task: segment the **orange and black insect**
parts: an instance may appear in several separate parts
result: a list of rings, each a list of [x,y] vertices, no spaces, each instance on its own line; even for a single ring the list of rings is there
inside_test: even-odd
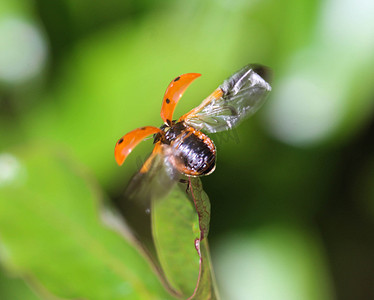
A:
[[[173,120],[173,113],[178,102],[189,85],[202,74],[194,73],[189,73],[176,77],[169,85],[164,96],[161,111],[161,117],[164,123],[160,128],[149,126],[138,128],[128,133],[118,140],[115,147],[115,158],[118,164],[122,165],[126,158],[138,143],[150,135],[154,135],[154,149],[151,155],[140,170],[141,174],[147,172],[150,168],[152,163],[157,156],[162,156],[165,163],[169,165],[169,169],[176,170],[180,173],[189,176],[197,176],[208,175],[214,171],[216,160],[216,149],[212,140],[200,130],[212,133],[231,129],[244,119],[255,113],[264,102],[271,88],[266,79],[266,68],[258,65],[248,65],[232,75],[227,79],[208,97],[198,106],[177,120]]]

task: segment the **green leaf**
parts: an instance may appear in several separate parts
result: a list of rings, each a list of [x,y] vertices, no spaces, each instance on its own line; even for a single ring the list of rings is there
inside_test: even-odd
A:
[[[182,190],[177,184],[166,197],[153,201],[152,212],[152,223],[154,239],[158,257],[167,279],[171,286],[182,295],[187,296],[192,295],[195,288],[199,273],[199,256],[195,246],[195,241],[199,239],[200,235],[198,224],[198,218],[193,204],[190,200],[186,192]]]
[[[0,257],[2,262],[8,269],[31,282],[37,288],[42,286],[48,293],[65,298],[98,300],[117,299],[171,299],[147,262],[131,244],[103,225],[98,216],[98,206],[103,195],[63,153],[42,145],[31,147],[25,145],[21,150],[8,154],[0,154],[0,169],[3,173],[0,177]]]
[[[169,194],[164,197],[152,200],[152,220],[154,241],[160,263],[164,272],[166,279],[172,288],[178,292],[182,298],[197,299],[216,299],[214,286],[214,282],[209,255],[208,245],[206,237],[209,228],[210,208],[209,200],[202,188],[200,179],[194,178],[189,181],[189,189],[187,194],[185,185],[174,185]]]
[[[214,276],[211,262],[209,249],[207,239],[203,239],[200,243],[200,262],[199,279],[196,286],[194,293],[189,299],[193,299],[197,300],[202,299],[219,299],[215,280],[215,276]]]
[[[200,239],[202,240],[203,238],[208,236],[209,231],[210,215],[210,202],[207,194],[204,192],[202,184],[200,179],[196,178],[190,178],[189,180],[190,188],[189,192],[192,199],[194,203],[199,220],[199,227],[201,231],[201,235]]]
[[[31,300],[39,300],[42,298],[37,297],[33,291],[25,284],[25,282],[19,279],[9,277],[0,270],[0,299],[5,300],[20,300],[24,299]]]

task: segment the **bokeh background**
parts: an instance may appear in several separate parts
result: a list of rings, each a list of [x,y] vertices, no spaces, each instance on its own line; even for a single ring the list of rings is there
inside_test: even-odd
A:
[[[267,102],[256,115],[231,132],[212,135],[218,149],[217,170],[202,181],[212,203],[210,239],[213,262],[222,298],[231,300],[374,299],[374,2],[370,0],[284,0],[203,0],[178,1],[122,0],[91,1],[85,0],[1,0],[0,5],[0,189],[23,181],[25,161],[33,178],[43,179],[41,188],[51,197],[49,203],[36,208],[22,196],[20,202],[10,198],[0,201],[0,256],[0,299],[43,299],[31,291],[36,288],[16,276],[31,279],[30,270],[37,270],[43,259],[37,250],[40,245],[47,245],[53,237],[44,234],[43,227],[35,227],[36,235],[31,239],[22,228],[31,226],[40,213],[51,214],[63,204],[53,200],[59,192],[54,184],[61,179],[53,172],[62,166],[53,162],[54,151],[68,157],[72,164],[95,184],[102,198],[116,199],[153,146],[149,140],[136,149],[123,167],[119,168],[114,161],[113,152],[115,141],[125,133],[139,126],[161,124],[159,113],[162,97],[169,82],[178,75],[196,71],[203,74],[186,92],[176,111],[177,117],[197,105],[229,75],[248,63],[261,63],[273,68],[273,90]],[[72,198],[72,210],[60,210],[73,214],[80,201]],[[35,256],[31,265],[24,262],[25,253]],[[73,180],[65,189],[75,188]],[[19,238],[11,250],[13,237]],[[68,273],[60,276],[75,277]],[[65,235],[71,228],[67,225]]]

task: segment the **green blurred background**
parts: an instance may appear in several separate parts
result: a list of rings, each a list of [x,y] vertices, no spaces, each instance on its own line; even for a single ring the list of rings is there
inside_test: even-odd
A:
[[[273,90],[267,102],[257,114],[230,133],[211,135],[218,149],[217,170],[202,181],[212,203],[210,239],[213,262],[222,299],[286,299],[374,299],[374,2],[370,0],[305,0],[267,1],[245,0],[136,1],[114,0],[99,1],[77,0],[1,0],[0,5],[0,198],[0,299],[51,299],[49,292],[59,293],[58,283],[63,277],[79,282],[68,269],[59,272],[68,262],[58,262],[48,255],[48,245],[54,240],[63,249],[66,243],[61,236],[75,235],[74,225],[64,223],[64,218],[74,216],[82,228],[99,226],[92,202],[83,203],[66,192],[70,207],[64,201],[60,191],[73,190],[82,178],[94,186],[93,199],[115,199],[122,193],[128,181],[152,148],[151,140],[138,147],[120,169],[116,164],[113,155],[114,143],[126,132],[144,125],[162,125],[159,113],[163,94],[170,80],[183,73],[198,72],[203,74],[186,92],[176,111],[177,117],[197,105],[229,75],[248,63],[261,63],[273,68]],[[51,224],[35,224],[39,220],[56,220],[57,215],[61,218],[60,237],[45,229]],[[59,278],[41,271],[43,264],[55,265]],[[93,279],[78,287],[95,290]],[[67,175],[66,163],[73,168],[76,180]],[[40,189],[50,202],[38,201]],[[88,208],[92,210],[91,218],[82,218]],[[104,274],[96,280],[112,280]],[[49,280],[46,289],[39,286]],[[19,197],[5,197],[16,193]]]

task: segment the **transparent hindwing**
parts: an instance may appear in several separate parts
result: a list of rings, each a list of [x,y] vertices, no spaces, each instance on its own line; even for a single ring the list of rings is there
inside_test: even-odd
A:
[[[183,117],[185,122],[189,125],[199,130],[203,130],[207,132],[213,133],[230,129],[237,125],[238,123],[254,114],[262,105],[265,101],[272,88],[265,78],[267,78],[269,71],[267,68],[259,65],[247,65],[224,81],[213,94],[203,101],[201,105],[190,112]]]

